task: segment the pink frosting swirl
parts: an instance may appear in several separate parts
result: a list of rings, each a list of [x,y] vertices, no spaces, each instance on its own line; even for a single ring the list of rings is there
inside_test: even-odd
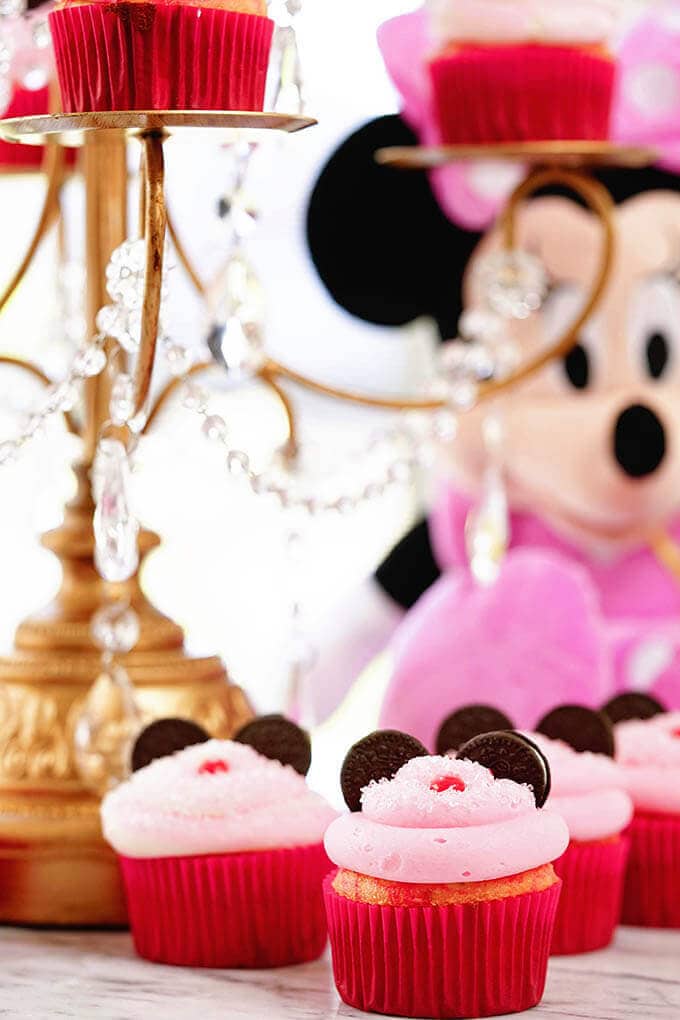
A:
[[[511,43],[534,42],[577,44],[601,44],[614,37],[621,15],[621,0],[473,0],[429,0],[432,36],[440,44],[458,41],[485,43]]]
[[[377,878],[420,884],[483,881],[518,874],[557,859],[567,847],[569,837],[566,823],[554,812],[537,809],[530,788],[506,779],[495,780],[488,770],[476,763],[435,756],[412,759],[391,779],[369,784],[362,793],[362,812],[340,817],[331,824],[324,839],[327,853],[335,865]]]
[[[631,820],[633,809],[631,798],[625,791],[625,781],[620,767],[610,758],[605,755],[588,752],[579,753],[562,741],[550,739],[541,734],[530,733],[530,737],[548,758],[551,772],[551,792],[546,806],[561,815],[568,824],[571,839],[581,842],[605,839],[617,835],[625,829]]]
[[[104,835],[117,852],[128,857],[143,858],[242,852],[311,845],[320,842],[327,826],[337,814],[323,798],[309,789],[304,778],[290,767],[265,758],[249,746],[229,741],[212,740],[158,760],[137,772],[103,799],[101,811]]]
[[[656,716],[646,721],[633,720],[620,723],[615,728],[617,759],[620,764],[626,787],[637,810],[670,814],[680,814],[680,711]]]

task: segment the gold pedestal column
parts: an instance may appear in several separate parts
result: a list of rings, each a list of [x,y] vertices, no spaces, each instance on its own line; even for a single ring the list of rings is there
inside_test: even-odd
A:
[[[93,926],[123,925],[127,919],[115,856],[102,840],[97,801],[80,783],[73,758],[73,730],[86,694],[101,669],[100,655],[90,637],[90,618],[95,610],[115,597],[128,600],[140,618],[140,637],[135,650],[120,659],[134,682],[141,707],[153,716],[177,715],[197,720],[216,736],[227,736],[253,714],[241,689],[229,684],[219,658],[189,658],[184,650],[182,629],[155,609],[144,596],[137,576],[117,586],[105,584],[94,569],[93,502],[89,478],[98,432],[108,416],[110,389],[122,355],[111,349],[106,372],[86,383],[82,460],[76,468],[78,487],[61,526],[45,536],[42,543],[59,557],[63,570],[62,587],[51,605],[18,627],[13,654],[0,660],[0,921],[33,924]],[[127,181],[125,137],[108,131],[87,137],[82,160],[86,192],[87,317],[89,333],[94,336],[96,311],[105,303],[105,268],[111,253],[127,236]],[[141,559],[160,542],[156,534],[142,530],[139,541]]]

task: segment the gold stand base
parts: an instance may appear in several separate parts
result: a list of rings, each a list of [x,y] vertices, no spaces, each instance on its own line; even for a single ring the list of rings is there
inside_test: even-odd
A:
[[[0,806],[0,921],[22,924],[60,926],[124,926],[126,922],[125,903],[115,855],[101,837],[98,802],[92,798],[64,798],[63,803],[49,798],[18,798],[13,807],[11,798],[3,797]]]
[[[92,501],[85,468],[78,469],[79,489],[60,529],[45,536],[43,543],[60,557],[64,573],[62,587],[53,604],[18,628],[14,654],[0,660],[0,922],[74,926],[112,926],[126,924],[125,904],[116,861],[101,835],[98,800],[81,785],[73,756],[73,731],[86,695],[101,670],[101,656],[89,636],[92,612],[113,598],[128,600],[140,619],[140,638],[134,651],[119,658],[134,683],[139,706],[148,717],[179,716],[197,721],[216,737],[228,737],[253,715],[244,693],[229,682],[219,657],[191,658],[184,651],[182,629],[149,604],[140,587],[138,575],[122,585],[106,585],[93,569]],[[160,542],[151,532],[140,533],[140,551],[143,556]]]

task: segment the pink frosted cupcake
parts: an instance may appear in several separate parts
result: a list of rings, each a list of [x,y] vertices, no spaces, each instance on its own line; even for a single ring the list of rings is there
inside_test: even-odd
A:
[[[612,725],[605,714],[572,704],[553,709],[537,725],[539,732],[526,735],[546,757],[550,765],[551,789],[546,808],[561,814],[569,827],[570,841],[567,850],[553,865],[563,883],[551,952],[555,954],[581,953],[601,948],[611,943],[620,915],[628,840],[623,834],[631,819],[633,811],[631,799],[625,791],[623,776],[613,760],[614,742]],[[437,750],[441,753],[455,753],[464,741],[495,728],[511,728],[511,722],[502,712],[490,706],[474,705],[457,709],[442,723],[437,736]]]
[[[325,847],[337,870],[324,884],[335,980],[342,999],[351,1006],[380,1013],[410,1017],[481,1017],[520,1011],[535,1006],[542,996],[560,886],[551,863],[563,853],[569,840],[566,824],[556,813],[539,810],[549,790],[549,769],[543,756],[524,738],[513,732],[485,734],[462,747],[459,759],[429,755],[418,741],[394,730],[372,734],[350,750],[342,769],[342,789],[352,813],[336,819],[326,832]]]
[[[633,801],[635,812],[630,830],[631,848],[625,883],[622,921],[626,924],[653,927],[680,928],[680,712],[660,714],[648,719],[630,719],[619,722],[615,729],[618,759],[627,789]]]
[[[442,141],[453,144],[481,144],[498,142],[564,140],[607,140],[616,66],[607,45],[615,32],[621,8],[618,0],[477,0],[429,0],[432,36],[436,51],[429,64]]]
[[[105,797],[102,806],[103,834],[119,855],[126,892],[131,929],[138,954],[153,961],[179,965],[214,967],[272,967],[312,960],[321,954],[327,940],[321,884],[330,867],[322,843],[323,833],[336,814],[322,797],[310,791],[301,772],[309,766],[309,740],[300,729],[280,717],[265,717],[247,725],[233,741],[212,740],[182,720],[165,720],[152,724],[137,740],[132,763],[140,767],[131,778]]]
[[[546,807],[563,816],[569,828],[570,842],[563,856],[555,862],[555,869],[563,883],[552,948],[552,954],[572,954],[592,951],[609,946],[619,922],[629,841],[624,834],[633,816],[632,800],[625,791],[622,773],[611,756],[614,749],[611,726],[603,715],[578,706],[564,706],[548,714],[537,728],[552,734],[549,738],[540,732],[530,735],[549,760],[553,785]]]

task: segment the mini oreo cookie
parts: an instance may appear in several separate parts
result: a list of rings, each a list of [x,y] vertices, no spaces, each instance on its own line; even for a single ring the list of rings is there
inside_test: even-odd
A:
[[[615,744],[611,720],[603,712],[576,705],[564,705],[556,708],[545,715],[536,727],[536,731],[554,740],[560,740],[569,745],[577,752],[592,752],[614,758]]]
[[[382,730],[373,732],[353,745],[347,753],[341,770],[340,781],[342,792],[347,805],[352,812],[361,811],[361,792],[371,781],[386,778],[391,780],[401,767],[413,758],[427,756],[427,749],[416,738],[396,730]]]
[[[550,790],[550,771],[547,759],[535,744],[528,738],[514,731],[499,731],[475,736],[459,750],[456,757],[477,762],[489,769],[496,779],[507,779],[530,786],[533,792],[537,807],[541,808],[547,800]]]
[[[297,725],[280,714],[271,714],[256,718],[241,728],[233,738],[234,741],[249,745],[262,755],[270,759],[292,767],[300,774],[305,776],[309,770],[312,755],[309,735]]]
[[[444,756],[447,752],[456,751],[473,737],[485,733],[513,729],[513,724],[503,712],[489,705],[470,705],[457,710],[447,717],[441,725],[436,738],[436,753]]]
[[[206,742],[211,738],[201,726],[188,720],[180,718],[165,718],[153,722],[140,732],[133,746],[131,754],[131,767],[133,772],[146,766],[156,759],[168,756],[187,747]]]
[[[629,692],[616,696],[603,706],[602,711],[609,719],[612,724],[630,720],[645,720],[666,712],[665,707],[657,700],[650,695],[638,692]]]

